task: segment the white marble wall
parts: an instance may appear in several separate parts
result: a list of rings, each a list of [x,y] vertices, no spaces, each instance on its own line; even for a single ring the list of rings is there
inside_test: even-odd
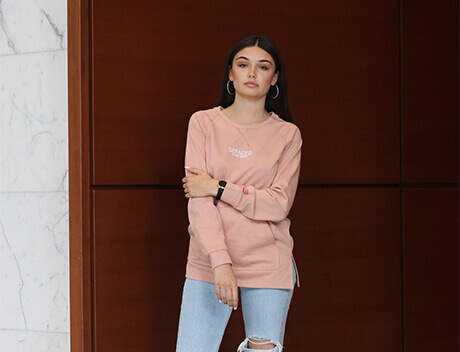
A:
[[[0,0],[0,352],[41,352],[70,351],[69,287],[68,192],[67,27],[67,0]]]

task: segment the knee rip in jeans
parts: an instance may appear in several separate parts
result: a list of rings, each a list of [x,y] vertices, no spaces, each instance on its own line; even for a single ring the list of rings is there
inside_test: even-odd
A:
[[[281,352],[283,351],[283,347],[280,342],[273,340],[269,339],[265,339],[253,336],[245,338],[245,339],[239,346],[236,352],[240,352],[251,351],[255,349],[262,351],[271,352]],[[249,341],[254,345],[274,345],[272,349],[266,350],[258,348],[254,348],[254,347],[249,348]]]

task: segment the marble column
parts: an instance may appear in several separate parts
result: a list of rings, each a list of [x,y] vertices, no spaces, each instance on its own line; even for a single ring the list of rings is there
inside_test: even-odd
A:
[[[70,351],[69,277],[68,144],[67,49],[67,0],[0,0],[0,350],[11,352],[47,352]]]

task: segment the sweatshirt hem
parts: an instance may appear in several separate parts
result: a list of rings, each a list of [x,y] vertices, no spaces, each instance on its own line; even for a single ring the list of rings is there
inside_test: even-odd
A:
[[[300,287],[300,279],[298,269],[294,258],[293,255],[291,257],[293,262],[295,271],[296,273],[297,287]]]
[[[289,285],[277,285],[270,282],[264,282],[262,281],[255,285],[253,279],[239,279],[237,285],[238,287],[255,288],[278,289],[293,289],[293,286]],[[192,274],[188,273],[185,277],[191,279],[209,283],[214,284],[214,277],[210,278],[208,275],[198,274]],[[291,281],[292,283],[292,278]]]
[[[257,270],[240,268],[233,268],[237,281],[237,287],[264,288],[293,289],[296,288],[293,281],[294,277],[294,271],[295,269],[297,280],[297,287],[300,287],[300,281],[298,271],[291,251],[289,254],[282,250],[287,256],[283,255],[278,259],[280,260],[278,269]],[[214,284],[214,270],[209,266],[194,263],[188,259],[186,266],[186,270],[185,277],[191,279],[210,283]],[[290,269],[286,268],[289,264]]]

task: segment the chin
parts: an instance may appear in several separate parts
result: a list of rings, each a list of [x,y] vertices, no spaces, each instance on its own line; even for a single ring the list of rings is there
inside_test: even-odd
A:
[[[249,94],[245,92],[238,92],[239,95],[243,97],[251,97],[249,98],[253,99],[255,98],[260,99],[264,97],[264,95],[261,95],[260,92],[254,92],[253,94]]]

